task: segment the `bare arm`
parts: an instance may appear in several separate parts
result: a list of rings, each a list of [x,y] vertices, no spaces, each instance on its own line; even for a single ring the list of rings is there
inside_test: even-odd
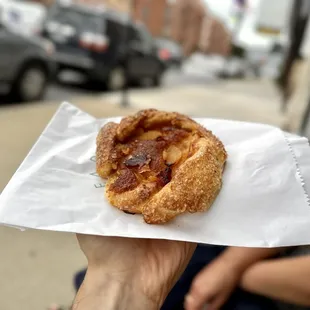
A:
[[[126,283],[116,280],[105,274],[104,274],[97,270],[88,270],[84,281],[76,297],[71,310],[129,310],[133,309],[138,310],[158,310],[160,306],[135,289],[134,285],[131,286],[127,281]]]
[[[259,248],[237,247],[228,247],[219,258],[220,260],[227,261],[227,263],[231,264],[233,268],[237,270],[242,273],[249,266],[258,261],[275,256],[285,249],[283,248]]]
[[[206,302],[210,309],[220,309],[229,297],[233,290],[238,286],[243,273],[250,266],[261,260],[272,257],[279,253],[283,249],[277,248],[275,249],[261,248],[229,247],[216,259],[210,264],[205,267],[196,277],[193,282],[189,293],[186,299],[186,310],[201,310]]]
[[[290,258],[271,260],[257,263],[250,267],[243,275],[241,281],[241,285],[245,290],[272,298],[292,303],[306,306],[310,306],[310,256],[303,256],[305,257]]]

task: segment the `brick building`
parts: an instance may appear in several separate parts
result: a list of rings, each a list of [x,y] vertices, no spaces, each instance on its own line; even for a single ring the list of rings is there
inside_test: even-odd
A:
[[[166,11],[168,6],[166,0],[134,0],[133,3],[133,19],[143,22],[152,34],[154,36],[159,36],[163,35]]]
[[[207,14],[207,9],[204,4],[202,0],[179,0],[175,2],[172,8],[171,33],[171,37],[176,41],[182,44],[185,54],[188,55],[195,51],[197,49],[200,38],[202,24],[204,16]]]
[[[203,17],[203,21],[201,27],[200,37],[198,43],[198,49],[202,52],[206,54],[217,54],[225,56],[228,56],[231,51],[231,47],[232,37],[230,32],[228,31],[223,23],[213,16],[209,15]]]
[[[139,20],[143,22],[154,36],[165,36],[171,38],[182,45],[185,55],[189,55],[198,50],[207,54],[219,54],[224,56],[229,55],[231,43],[231,38],[230,34],[222,22],[210,14],[203,0],[177,0],[173,1],[163,0],[134,0],[133,16],[135,20]]]

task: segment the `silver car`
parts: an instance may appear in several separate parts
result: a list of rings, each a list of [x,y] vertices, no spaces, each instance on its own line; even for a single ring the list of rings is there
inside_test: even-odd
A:
[[[44,96],[46,88],[53,71],[53,60],[52,60],[54,51],[53,44],[40,38],[25,36],[18,34],[5,26],[0,22],[0,91],[10,92],[15,100],[22,101],[32,101],[41,99]]]

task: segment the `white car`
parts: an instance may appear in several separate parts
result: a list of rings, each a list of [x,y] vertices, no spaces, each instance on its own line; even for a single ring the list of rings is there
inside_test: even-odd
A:
[[[20,34],[29,35],[35,35],[40,33],[45,19],[47,15],[47,10],[42,4],[17,0],[0,0],[0,17],[2,24],[12,31],[15,31]]]

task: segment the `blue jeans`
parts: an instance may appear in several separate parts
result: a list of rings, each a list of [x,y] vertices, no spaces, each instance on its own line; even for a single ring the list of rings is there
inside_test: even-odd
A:
[[[198,245],[196,250],[186,269],[180,278],[167,297],[161,309],[162,310],[183,310],[183,304],[185,296],[189,290],[192,281],[199,272],[225,249],[224,247],[205,245]],[[273,310],[275,307],[271,300],[257,295],[251,294],[240,289],[236,289],[227,302],[222,308],[224,310]],[[84,270],[76,274],[74,281],[76,290],[78,290],[83,281],[86,270]]]

